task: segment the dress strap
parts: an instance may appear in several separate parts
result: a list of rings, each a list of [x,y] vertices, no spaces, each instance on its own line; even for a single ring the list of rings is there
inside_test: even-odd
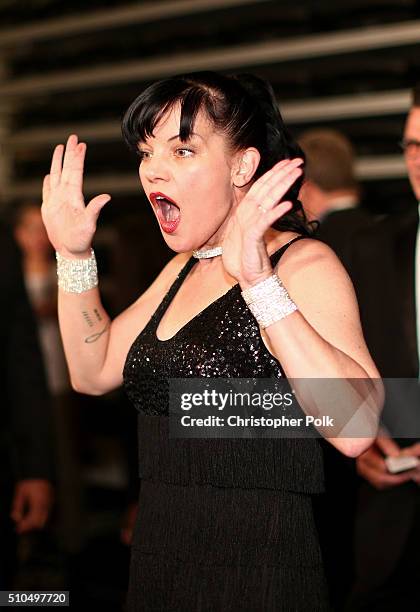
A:
[[[192,267],[197,261],[192,255],[190,258],[182,268],[175,279],[152,317],[155,322],[155,327],[157,327],[167,308],[178,290]]]
[[[157,328],[161,319],[170,303],[174,297],[186,277],[193,266],[197,261],[192,255],[180,271],[152,317],[154,321],[154,327]],[[299,235],[288,242],[270,256],[271,261],[274,267],[277,264],[283,254],[292,243],[304,238],[307,236]]]
[[[300,240],[309,237],[304,235],[300,235],[295,237],[285,244],[271,255],[270,258],[273,267],[277,265],[278,261],[280,260],[282,256],[289,247],[289,246],[295,242],[299,241]]]

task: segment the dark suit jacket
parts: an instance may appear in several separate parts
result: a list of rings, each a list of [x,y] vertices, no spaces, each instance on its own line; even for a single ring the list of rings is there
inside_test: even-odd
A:
[[[339,257],[347,270],[350,266],[351,254],[351,249],[354,235],[363,230],[371,225],[374,217],[361,206],[353,208],[334,210],[325,215],[322,219],[316,236],[331,247]]]
[[[350,273],[357,293],[365,338],[373,358],[382,376],[396,378],[411,378],[411,386],[407,393],[406,385],[402,385],[400,394],[396,393],[397,403],[392,406],[387,398],[384,410],[384,422],[392,418],[398,423],[404,422],[404,412],[412,410],[415,415],[420,415],[420,388],[417,381],[419,370],[416,337],[414,279],[415,245],[418,221],[417,207],[414,203],[412,212],[402,215],[393,215],[379,221],[353,239],[350,266]],[[377,490],[368,483],[364,483],[361,490],[360,505],[356,525],[356,562],[359,581],[366,590],[381,586],[397,567],[409,540],[415,521],[419,521],[418,510],[419,488],[415,483],[409,483],[381,491]],[[400,439],[400,445],[411,445],[415,439]]]
[[[415,244],[418,221],[418,213],[416,208],[409,213],[401,216],[393,215],[377,222],[369,229],[359,234],[353,244],[351,259],[351,274],[357,293],[365,337],[373,358],[383,377],[417,377],[419,369],[416,335],[414,282]]]
[[[15,481],[28,478],[42,478],[53,480],[54,476],[52,465],[51,409],[42,356],[40,351],[35,321],[25,289],[21,267],[20,256],[18,249],[9,233],[0,224],[0,379],[1,397],[0,422],[0,445],[1,467],[0,482]]]

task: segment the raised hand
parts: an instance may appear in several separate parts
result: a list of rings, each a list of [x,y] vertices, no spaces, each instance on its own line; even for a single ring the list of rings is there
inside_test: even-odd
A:
[[[44,178],[43,187],[43,201],[41,209],[42,216],[49,239],[55,249],[62,255],[66,257],[88,257],[96,227],[97,219],[102,208],[112,197],[107,194],[101,194],[92,199],[86,207],[82,191],[84,163],[86,151],[86,144],[78,141],[77,135],[70,135],[65,147],[60,144],[55,148],[52,158],[50,173]]]
[[[246,195],[233,212],[222,244],[223,248],[223,262],[225,269],[245,287],[252,285],[266,278],[272,274],[272,268],[264,240],[264,236],[269,227],[291,209],[292,203],[288,201],[282,203],[282,199],[292,185],[302,173],[301,165],[304,161],[298,157],[292,160],[283,160],[262,176],[254,183]]]

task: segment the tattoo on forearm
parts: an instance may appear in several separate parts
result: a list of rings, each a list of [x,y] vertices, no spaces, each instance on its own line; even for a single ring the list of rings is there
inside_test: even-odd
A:
[[[110,325],[110,323],[107,323],[103,330],[94,334],[91,335],[85,338],[85,343],[92,343],[97,341],[108,329]]]
[[[88,325],[90,327],[94,326],[93,325],[92,319],[87,311],[82,311],[82,314],[84,319]]]
[[[88,311],[82,311],[82,314],[85,321],[89,327],[93,327],[95,323],[91,314],[90,315]],[[103,318],[97,308],[94,308],[93,310],[94,316],[98,322],[103,320]]]

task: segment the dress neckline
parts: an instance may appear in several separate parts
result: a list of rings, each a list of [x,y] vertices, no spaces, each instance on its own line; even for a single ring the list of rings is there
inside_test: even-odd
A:
[[[172,336],[166,339],[160,339],[157,334],[157,330],[160,322],[167,308],[164,310],[155,327],[154,334],[158,342],[163,343],[169,342],[173,340],[184,332],[196,319],[200,317],[215,305],[223,298],[224,298],[231,292],[239,287],[239,283],[237,283],[230,287],[227,292],[226,292],[209,304],[196,314],[193,318],[188,321]],[[172,299],[168,301],[167,306],[168,307],[173,300],[177,291],[176,291],[172,297]]]
[[[232,285],[228,290],[205,307],[195,315],[180,328],[170,337],[166,339],[159,339],[157,332],[160,322],[183,282],[188,273],[198,260],[191,256],[179,273],[164,297],[159,307],[153,316],[156,317],[153,333],[157,341],[162,344],[169,343],[185,332],[194,321],[202,316],[214,307],[221,300],[239,288],[239,283]],[[294,242],[307,237],[300,235],[293,238],[288,242],[283,245],[270,255],[270,260],[280,253],[280,257],[287,248]]]

